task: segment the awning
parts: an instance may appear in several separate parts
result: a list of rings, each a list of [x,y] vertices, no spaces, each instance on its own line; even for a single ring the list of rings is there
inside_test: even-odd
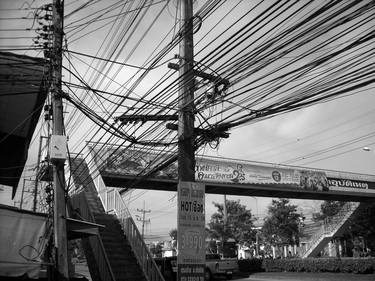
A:
[[[0,52],[0,153],[0,184],[14,187],[12,197],[14,197],[19,180],[27,158],[27,151],[46,98],[48,89],[47,81],[48,73],[48,61],[44,59],[32,57],[5,52]]]
[[[98,224],[97,224],[85,221],[73,219],[71,218],[67,218],[67,226],[68,238],[69,240],[88,237],[88,236],[97,235],[99,234],[99,229],[97,228],[101,227],[102,228],[106,226]]]

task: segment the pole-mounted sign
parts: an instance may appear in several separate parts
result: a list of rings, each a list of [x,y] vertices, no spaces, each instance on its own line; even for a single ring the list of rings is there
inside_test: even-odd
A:
[[[205,259],[205,187],[203,183],[189,182],[185,182],[181,181],[178,186],[178,263],[177,261],[178,267],[177,275],[179,281],[204,281]]]

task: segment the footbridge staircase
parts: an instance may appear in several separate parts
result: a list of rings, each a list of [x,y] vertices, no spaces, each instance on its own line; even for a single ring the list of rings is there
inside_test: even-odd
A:
[[[102,181],[100,176],[95,178],[93,171],[90,171],[89,167],[84,159],[75,158],[71,162],[71,175],[74,181],[74,189],[70,194],[71,215],[84,220],[100,225],[98,234],[82,239],[82,244],[87,260],[91,277],[93,281],[165,281],[160,272],[142,238],[124,202],[117,189],[113,188],[107,188]]]
[[[336,236],[341,236],[350,223],[351,219],[355,214],[358,211],[360,203],[356,202],[346,202],[337,214],[323,221],[321,225],[317,228],[302,249],[300,255],[304,258],[317,256],[332,239]]]

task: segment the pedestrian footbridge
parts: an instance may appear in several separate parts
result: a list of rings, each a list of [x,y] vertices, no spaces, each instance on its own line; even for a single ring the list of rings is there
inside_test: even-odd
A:
[[[352,201],[360,202],[373,201],[375,197],[375,176],[327,170],[321,170],[274,164],[210,157],[196,157],[196,181],[204,183],[206,193],[251,196],[276,197],[306,199]],[[100,175],[107,186],[115,187],[177,191],[177,164],[173,163],[155,171],[155,167],[162,166],[166,158],[158,153],[146,153],[141,150],[95,149],[91,148],[90,166]]]
[[[123,151],[108,149],[90,149],[89,157],[72,159],[70,165],[74,186],[70,191],[71,205],[71,216],[104,226],[98,234],[84,239],[83,246],[90,265],[90,274],[95,280],[165,281],[149,252],[119,192],[131,188],[177,191],[177,164],[163,165],[165,158],[157,154],[144,153],[140,150]],[[375,199],[375,176],[303,168],[299,167],[206,157],[198,157],[196,167],[196,180],[205,183],[206,193],[274,197],[348,201],[339,213],[317,231],[306,244],[301,256],[308,257],[317,255],[330,239],[344,230],[349,220],[357,211],[361,202],[369,202]],[[164,168],[155,170],[158,165]]]

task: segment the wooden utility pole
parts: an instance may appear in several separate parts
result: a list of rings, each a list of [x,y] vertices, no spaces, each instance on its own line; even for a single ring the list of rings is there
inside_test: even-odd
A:
[[[205,232],[204,201],[205,196],[204,185],[195,183],[195,149],[194,144],[195,140],[194,127],[194,73],[193,66],[194,62],[193,53],[193,0],[181,0],[181,12],[182,16],[181,25],[181,34],[179,72],[180,80],[178,100],[178,175],[179,179],[178,186],[178,199],[177,226],[178,238],[177,281],[204,280],[205,260],[204,237]]]
[[[150,210],[145,210],[145,201],[143,201],[143,209],[137,209],[137,211],[142,213],[142,218],[138,218],[137,219],[137,220],[142,222],[142,239],[144,239],[144,233],[145,223],[151,222],[150,221],[150,219],[146,220],[145,217],[146,213],[150,213],[152,211]],[[138,217],[138,215],[136,216]]]
[[[56,277],[57,280],[69,280],[68,269],[67,241],[66,212],[66,197],[64,171],[64,159],[53,161],[54,167],[53,171],[54,185],[54,245],[55,249]],[[52,76],[51,87],[52,97],[53,119],[53,136],[64,136],[63,109],[61,84],[62,74],[62,54],[63,32],[64,0],[53,0],[53,35],[52,66]],[[61,150],[64,147],[57,147],[51,140],[51,146],[55,146],[54,148]]]
[[[180,66],[179,70],[180,82],[178,101],[179,101],[178,132],[178,169],[179,181],[186,181],[195,182],[195,162],[194,139],[194,79],[193,64],[194,60],[193,49],[193,5],[192,0],[181,0],[182,22],[182,40],[180,44]]]

